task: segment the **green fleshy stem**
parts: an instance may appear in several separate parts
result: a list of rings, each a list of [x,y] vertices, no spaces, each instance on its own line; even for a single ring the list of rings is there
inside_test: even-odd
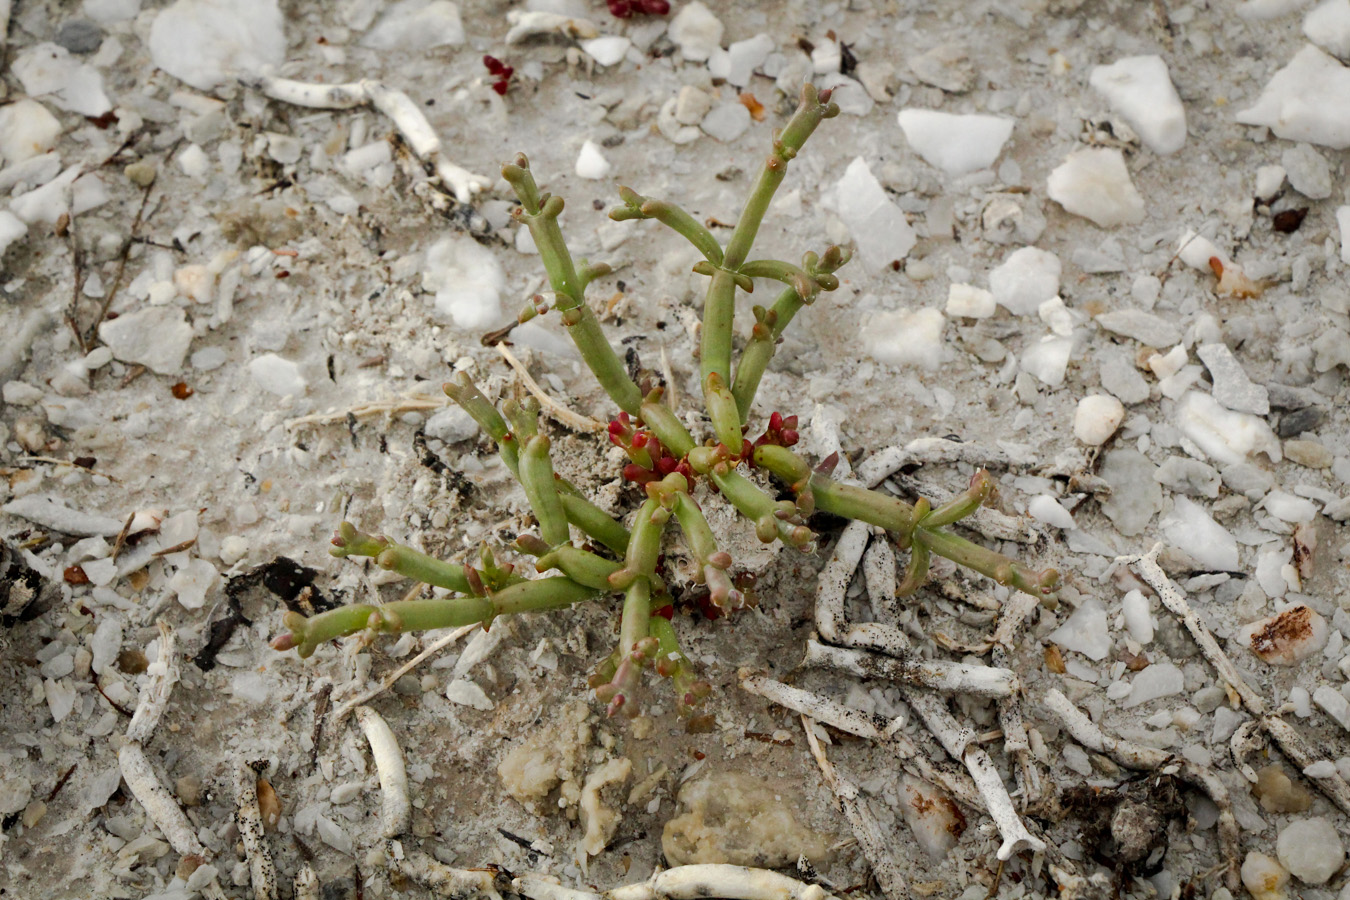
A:
[[[557,546],[567,543],[570,538],[569,526],[556,482],[549,453],[550,441],[546,436],[536,435],[529,439],[520,460],[520,480],[528,501],[539,523],[542,537],[550,545]]]
[[[462,565],[440,560],[406,546],[395,543],[382,536],[374,536],[360,532],[349,522],[342,522],[329,553],[337,558],[358,557],[372,557],[380,567],[420,582],[462,593],[472,593]]]
[[[383,605],[357,604],[340,607],[308,618],[294,612],[286,613],[285,624],[290,633],[275,639],[272,646],[280,650],[295,648],[301,658],[307,658],[324,642],[372,628],[380,632],[396,633],[455,627],[481,622],[487,628],[497,616],[564,608],[596,596],[598,591],[561,576],[516,583],[489,596],[399,601]]]
[[[551,568],[556,568],[573,581],[596,590],[612,590],[609,578],[621,568],[621,564],[567,544],[562,544],[537,559],[536,568],[541,573]]]
[[[504,418],[479,390],[466,373],[460,372],[455,375],[452,381],[444,385],[443,389],[447,396],[464,410],[497,445],[500,457],[509,470],[518,477],[518,446]]]
[[[641,406],[640,415],[643,422],[656,436],[671,455],[680,458],[686,456],[695,446],[693,438],[674,412],[656,399],[648,399]]]
[[[651,581],[659,555],[662,535],[670,513],[661,507],[657,500],[649,498],[637,511],[624,569],[619,574],[624,582],[625,595],[620,626],[619,654],[625,655],[634,649],[637,642],[648,636],[650,615]]]
[[[782,332],[805,304],[797,290],[789,288],[781,292],[770,310],[766,311],[756,307],[757,322],[737,364],[731,390],[736,402],[742,425],[746,424],[761,380],[773,356]]]
[[[503,166],[502,175],[511,185],[523,205],[519,215],[530,230],[556,297],[556,307],[582,357],[608,395],[623,410],[636,415],[643,399],[641,391],[628,375],[624,364],[607,340],[596,317],[584,300],[584,284],[577,272],[557,221],[565,205],[561,198],[540,193],[531,173],[525,155],[520,153],[514,163]]]
[[[913,534],[913,541],[924,545],[932,552],[989,577],[1000,584],[1012,587],[1039,598],[1050,596],[1059,584],[1059,573],[1053,568],[1034,570],[1003,555],[948,532],[920,528]]]
[[[580,495],[576,488],[564,479],[559,484],[559,496],[568,521],[590,537],[619,555],[626,554],[630,539],[629,532],[624,526],[595,505]]]
[[[707,411],[718,440],[722,443],[734,454],[739,454],[742,442],[741,421],[736,401],[722,376],[715,371],[706,376],[704,391]]]
[[[701,565],[709,565],[715,555],[721,552],[714,535],[698,504],[686,493],[681,492],[676,495],[674,505],[674,512],[684,533],[690,550]]]
[[[715,469],[707,476],[716,485],[723,495],[737,510],[754,524],[757,536],[763,543],[770,543],[776,538],[793,547],[804,548],[815,538],[810,529],[802,525],[795,525],[777,515],[785,509],[756,485],[734,470],[720,472]]]
[[[626,187],[620,187],[620,197],[625,205],[611,210],[608,215],[613,221],[623,221],[633,219],[655,219],[683,236],[714,266],[720,265],[723,257],[722,248],[711,232],[690,214],[677,205],[666,201],[644,197]]]

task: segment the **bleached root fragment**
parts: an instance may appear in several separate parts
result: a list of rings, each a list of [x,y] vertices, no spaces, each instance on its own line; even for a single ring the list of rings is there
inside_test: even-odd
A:
[[[941,698],[924,690],[906,690],[902,688],[902,695],[924,722],[951,757],[964,763],[984,801],[985,808],[1001,834],[1003,841],[997,854],[999,860],[1006,861],[1023,846],[1039,853],[1046,850],[1045,842],[1029,832],[1017,813],[1002,779],[989,756],[977,742],[973,730],[957,722]]]
[[[157,659],[147,670],[148,680],[138,699],[137,705],[127,729],[126,738],[137,743],[146,743],[151,738],[160,718],[167,706],[174,686],[180,677],[176,653],[176,635],[162,620],[158,623],[160,641]]]
[[[1156,560],[1164,545],[1159,542],[1144,556],[1121,557],[1117,560],[1126,564],[1157,593],[1162,603],[1180,619],[1229,688],[1230,696],[1236,696],[1285,755],[1302,771],[1317,762],[1327,761],[1294,728],[1277,715],[1268,711],[1264,700],[1245,681],[1203,622],[1189,605],[1183,592],[1163,571]],[[1332,765],[1316,769],[1329,774],[1308,777],[1344,812],[1350,813],[1350,787]]]
[[[832,895],[818,885],[808,884],[770,870],[723,864],[693,864],[658,872],[645,882],[612,889],[603,895],[606,900],[700,900],[704,898],[723,898],[727,900],[833,900]]]
[[[393,838],[408,831],[411,826],[411,808],[406,771],[402,752],[392,731],[383,717],[368,706],[356,707],[355,715],[369,743],[380,783],[382,800],[381,833],[384,838]]]
[[[512,892],[536,900],[600,900],[601,895],[595,892],[565,887],[549,876],[526,873],[512,880]]]
[[[997,699],[1012,697],[1020,685],[1014,672],[1007,669],[919,658],[916,654],[907,654],[903,657],[883,656],[847,648],[830,646],[813,640],[808,642],[803,665],[828,667],[848,672],[860,677],[884,679],[927,688],[947,693],[962,693]]]
[[[293,881],[294,895],[294,900],[320,900],[321,893],[319,880],[310,862],[303,862]]]
[[[840,643],[841,635],[848,627],[844,612],[844,604],[847,588],[870,539],[870,527],[864,522],[853,520],[843,531],[835,546],[830,558],[818,576],[817,601],[815,611],[817,631],[823,639],[832,643]]]
[[[331,720],[334,725],[338,724],[355,708],[365,704],[393,686],[398,680],[429,658],[481,626],[474,622],[454,630],[438,639],[410,660],[385,677],[380,684],[345,702],[333,712]]]
[[[1174,766],[1182,777],[1205,793],[1215,804],[1219,811],[1217,827],[1225,865],[1225,885],[1232,891],[1236,891],[1240,882],[1239,871],[1241,851],[1239,830],[1226,787],[1213,771],[1208,768],[1180,761],[1161,750],[1140,745],[1108,735],[1057,689],[1052,688],[1044,695],[1044,705],[1075,741],[1087,748],[1107,756],[1125,767],[1140,771],[1155,772],[1167,766]]]
[[[140,743],[130,740],[119,749],[118,759],[123,779],[136,799],[142,806],[151,822],[159,829],[176,853],[182,855],[196,855],[206,858],[211,857],[199,840],[193,826],[175,800],[156,775]]]
[[[490,186],[491,180],[463,169],[445,157],[442,143],[420,108],[403,92],[371,79],[340,85],[319,85],[268,76],[244,78],[244,83],[279,101],[312,108],[331,109],[349,109],[366,103],[388,116],[418,158],[431,166],[460,203],[468,203],[474,195]]]
[[[863,568],[864,578],[873,613],[880,624],[895,626],[893,608],[895,604],[897,585],[896,556],[888,540],[878,539],[870,542],[863,557]]]
[[[1020,691],[1015,691],[1007,700],[998,704],[999,723],[1004,736],[1004,749],[1017,763],[1017,778],[1025,803],[1038,796],[1041,788],[1040,779],[1030,753],[1030,743],[1022,713]],[[996,666],[1011,670],[1013,651],[1021,631],[1030,616],[1039,605],[1039,599],[1019,591],[1011,594],[1003,608],[992,639],[991,662]]]
[[[544,392],[525,367],[504,342],[498,342],[496,348],[505,360],[519,376],[528,391],[539,401],[541,406],[558,422],[571,430],[583,433],[596,433],[604,429],[605,425],[589,417],[576,413]]]
[[[384,399],[360,401],[344,409],[338,409],[323,413],[315,413],[286,420],[284,424],[290,431],[305,425],[328,424],[345,421],[350,417],[358,420],[383,415],[389,419],[407,412],[429,412],[444,408],[451,402],[445,397],[432,397],[415,390],[398,397],[388,397]]]
[[[434,890],[439,896],[463,900],[486,897],[492,900],[501,900],[501,893],[512,889],[509,880],[498,869],[459,869],[444,865],[426,853],[414,852],[403,857],[391,856],[389,865],[392,871]]]
[[[891,751],[920,777],[943,788],[960,802],[975,810],[985,811],[983,799],[964,771],[933,762],[905,735],[898,730],[904,725],[903,717],[891,721],[763,676],[747,675],[740,680],[742,688],[788,709],[856,736],[876,741]]]
[[[898,863],[890,851],[888,842],[882,832],[880,824],[872,814],[856,786],[838,775],[814,732],[812,720],[803,714],[802,722],[809,746],[827,784],[833,792],[883,892],[889,900],[899,900],[910,897],[909,888]]]
[[[1230,741],[1230,754],[1239,773],[1251,784],[1255,784],[1259,781],[1256,771],[1248,761],[1250,755],[1264,750],[1267,745],[1267,741],[1258,720],[1252,719],[1242,723],[1235,729]]]
[[[257,795],[257,772],[248,764],[240,763],[235,772],[236,804],[236,820],[248,863],[255,900],[277,900],[277,873],[266,844],[264,834],[264,826]]]

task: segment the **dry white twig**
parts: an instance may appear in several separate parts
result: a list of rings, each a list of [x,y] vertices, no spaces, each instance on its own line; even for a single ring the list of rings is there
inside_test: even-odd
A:
[[[392,416],[407,412],[427,412],[444,408],[449,404],[448,398],[429,397],[419,391],[412,391],[401,397],[362,401],[358,402],[347,408],[323,413],[315,413],[286,420],[285,427],[292,430],[304,425],[327,424],[344,421],[350,416],[359,419],[377,415]]]
[[[595,433],[603,430],[606,426],[592,418],[576,413],[544,392],[525,367],[504,342],[498,342],[496,348],[504,359],[521,378],[527,390],[539,401],[541,405],[553,418],[566,427],[575,431],[587,433]]]
[[[355,711],[357,719],[369,742],[380,783],[382,799],[381,833],[384,838],[394,838],[411,828],[411,808],[406,771],[402,752],[392,731],[385,720],[369,706],[359,706]]]
[[[447,159],[444,155],[442,143],[420,108],[404,93],[377,81],[368,79],[352,83],[336,85],[312,84],[263,75],[243,79],[246,84],[259,90],[268,97],[279,101],[312,108],[333,109],[347,109],[367,103],[390,118],[416,156],[433,167],[443,184],[450,188],[459,203],[468,203],[476,193],[490,187],[491,179],[471,173]]]
[[[965,764],[985,803],[985,808],[1004,839],[996,856],[1005,862],[1022,846],[1039,853],[1046,849],[1045,842],[1030,833],[1018,815],[1002,779],[987,752],[978,744],[973,730],[957,722],[942,699],[924,690],[906,689],[901,687],[902,695],[952,758]]]
[[[138,697],[138,702],[126,732],[126,739],[144,744],[149,741],[169,701],[174,686],[180,677],[176,655],[176,634],[162,620],[158,624],[160,641],[157,659],[147,669],[148,681]]]
[[[1017,763],[1017,781],[1022,790],[1022,800],[1025,805],[1040,794],[1040,779],[1030,753],[1030,744],[1021,709],[1020,691],[1015,691],[1006,701],[998,704],[999,721],[1004,737],[1004,749]],[[1003,608],[992,639],[991,662],[996,666],[1011,669],[1013,651],[1023,626],[1039,605],[1038,598],[1019,591],[1013,591]]]
[[[817,763],[827,784],[833,792],[883,892],[889,900],[899,900],[910,897],[908,885],[882,831],[880,824],[871,812],[856,785],[838,775],[815,734],[812,719],[802,714],[802,723],[811,752]]]
[[[997,699],[1013,697],[1020,686],[1015,673],[1008,669],[923,658],[907,653],[903,656],[874,654],[844,647],[830,646],[810,639],[803,665],[834,668],[865,678],[885,679],[948,693],[962,693]]]
[[[236,769],[235,778],[236,800],[236,820],[248,863],[254,900],[277,900],[277,873],[266,844],[264,834],[264,826],[257,795],[257,773],[250,765],[241,762]]]
[[[1107,735],[1057,689],[1052,688],[1045,694],[1044,704],[1065,730],[1081,745],[1111,758],[1122,765],[1135,770],[1155,772],[1167,765],[1175,764],[1180,775],[1201,789],[1219,808],[1218,829],[1222,852],[1226,861],[1225,882],[1230,891],[1236,891],[1240,880],[1238,867],[1242,858],[1239,830],[1226,787],[1211,769],[1180,760],[1161,750],[1147,747]]]
[[[740,680],[742,688],[788,709],[860,737],[876,741],[894,753],[898,759],[912,766],[918,776],[945,789],[960,802],[975,810],[985,811],[984,800],[967,774],[945,762],[933,762],[901,730],[905,721],[904,716],[891,721],[844,705],[835,701],[763,676],[747,675]]]
[[[198,840],[195,829],[171,794],[163,785],[154,771],[140,743],[131,741],[124,744],[119,751],[118,758],[122,776],[133,795],[145,810],[148,818],[164,835],[173,849],[181,855],[196,855],[208,859],[210,855]]]
[[[818,885],[808,884],[770,870],[723,864],[691,864],[655,873],[645,882],[613,889],[605,893],[606,900],[698,900],[705,898],[724,898],[728,900],[832,900],[832,895]]]
[[[424,661],[479,627],[480,623],[473,623],[456,629],[438,639],[410,660],[385,677],[380,684],[345,702],[330,715],[330,722],[336,726],[356,707],[366,704],[377,696],[390,688],[401,678]]]
[[[1304,740],[1296,730],[1276,714],[1268,711],[1264,700],[1245,681],[1203,622],[1189,605],[1183,591],[1168,577],[1156,560],[1164,546],[1160,541],[1145,555],[1118,558],[1118,562],[1124,562],[1157,593],[1162,603],[1180,619],[1227,685],[1291,762],[1301,770],[1326,759]],[[1343,812],[1350,813],[1350,785],[1330,766],[1326,775],[1308,776]]]

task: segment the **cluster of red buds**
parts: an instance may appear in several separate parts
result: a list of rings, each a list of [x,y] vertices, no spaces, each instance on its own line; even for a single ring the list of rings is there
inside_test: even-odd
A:
[[[485,55],[482,60],[489,73],[497,79],[491,86],[498,95],[504,96],[509,89],[509,83],[514,71],[513,67],[509,66],[493,56]]]
[[[617,18],[628,18],[636,14],[644,14],[662,16],[669,12],[670,6],[667,0],[607,0],[607,5],[610,13]]]
[[[780,412],[772,412],[765,432],[753,442],[753,448],[765,445],[774,445],[784,447],[790,447],[798,443],[800,436],[797,430],[798,418],[795,414],[785,417]]]
[[[643,486],[660,480],[674,472],[681,474],[692,484],[695,474],[687,461],[670,455],[655,436],[645,429],[637,427],[627,412],[622,412],[608,425],[608,434],[611,442],[625,451],[631,462],[624,467],[622,474],[625,479]]]

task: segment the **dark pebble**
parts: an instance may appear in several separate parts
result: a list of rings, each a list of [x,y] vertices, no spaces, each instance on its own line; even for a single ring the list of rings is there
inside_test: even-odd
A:
[[[1278,435],[1283,438],[1292,438],[1304,433],[1315,430],[1324,421],[1325,413],[1320,407],[1310,406],[1286,414],[1281,417],[1277,429]]]
[[[95,24],[86,20],[74,19],[64,23],[55,35],[55,42],[70,52],[80,54],[87,54],[96,51],[100,46],[103,39],[103,30]]]

